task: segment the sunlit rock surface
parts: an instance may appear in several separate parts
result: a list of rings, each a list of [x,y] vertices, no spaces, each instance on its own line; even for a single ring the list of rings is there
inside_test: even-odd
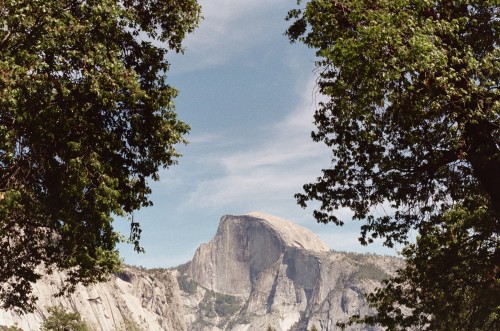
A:
[[[126,268],[118,275],[113,277],[110,281],[87,287],[78,286],[74,294],[54,299],[53,295],[61,287],[62,277],[59,273],[43,279],[35,285],[35,292],[39,298],[35,313],[20,316],[11,312],[0,311],[0,325],[9,326],[16,324],[24,330],[39,330],[42,322],[48,315],[47,308],[56,305],[61,305],[72,311],[78,311],[92,330],[130,330],[132,325],[137,326],[144,330],[165,330],[180,331],[187,330],[184,318],[184,313],[181,303],[177,282],[170,272],[164,271],[154,273],[144,271],[134,268]]]
[[[331,252],[327,246],[312,232],[288,221],[261,213],[252,213],[247,215],[222,217],[217,233],[209,243],[200,246],[191,262],[179,268],[178,273],[189,330],[266,330],[269,325],[278,331],[285,330],[306,330],[315,325],[318,330],[339,330],[335,325],[339,321],[345,321],[352,315],[374,313],[367,305],[364,294],[380,286],[380,282],[401,265],[401,261],[392,257]],[[364,326],[354,326],[347,330],[375,330]]]

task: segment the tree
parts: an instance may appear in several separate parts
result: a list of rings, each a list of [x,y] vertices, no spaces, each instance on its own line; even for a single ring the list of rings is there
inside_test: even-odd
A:
[[[113,228],[113,215],[127,215],[142,207],[150,206],[148,179],[158,180],[158,170],[175,164],[178,156],[175,145],[183,142],[189,127],[175,116],[173,102],[178,92],[166,83],[166,73],[170,65],[165,57],[169,51],[182,52],[181,40],[195,28],[200,16],[200,7],[195,0],[176,1],[172,0],[5,0],[0,5],[0,282],[0,299],[4,308],[32,309],[36,298],[32,293],[32,283],[39,279],[42,265],[49,274],[54,270],[66,270],[69,291],[77,281],[85,284],[102,280],[117,267],[119,261],[115,246],[122,238]],[[140,229],[137,221],[131,223],[131,240],[137,250],[141,250],[139,245]]]
[[[124,330],[127,331],[143,331],[143,330],[134,320],[124,317]]]
[[[457,207],[436,220],[436,224],[420,235],[416,242],[404,248],[402,254],[406,261],[406,266],[397,272],[396,276],[385,282],[386,286],[369,295],[367,300],[378,312],[375,316],[353,317],[349,323],[379,324],[387,326],[389,330],[406,330],[414,328],[428,330],[500,330],[500,297],[498,289],[498,251],[493,255],[498,245],[498,237],[491,236],[491,231],[481,223],[493,221],[487,210],[481,209],[471,212],[461,207]]]
[[[17,326],[17,323],[16,325],[10,326],[9,327],[5,326],[0,326],[0,331],[23,331],[22,329]]]
[[[333,1],[311,0],[303,8],[290,10],[287,19],[293,22],[286,33],[292,42],[300,41],[317,50],[318,88],[329,99],[319,105],[314,117],[317,130],[311,135],[315,141],[324,142],[332,151],[332,164],[316,182],[304,185],[305,192],[297,195],[298,203],[305,207],[309,201],[318,200],[321,206],[313,213],[319,222],[343,224],[334,214],[339,207],[346,207],[354,211],[354,220],[365,220],[361,233],[360,243],[366,244],[381,236],[390,247],[397,243],[409,244],[409,232],[414,229],[421,236],[417,245],[409,245],[405,253],[409,267],[393,284],[406,282],[412,269],[421,280],[411,280],[413,288],[429,285],[438,276],[431,271],[438,269],[441,254],[458,257],[447,261],[453,264],[447,271],[457,288],[450,300],[466,299],[467,294],[458,290],[461,281],[471,286],[466,292],[489,289],[498,294],[498,268],[487,261],[499,261],[498,238],[500,223],[500,50],[498,46],[500,23],[498,0],[457,1],[399,0],[345,0]],[[481,217],[458,228],[463,231],[462,244],[453,246],[460,252],[451,252],[445,241],[429,247],[426,242],[443,237],[452,224],[462,224],[457,215],[477,215],[479,210]],[[421,298],[411,297],[408,292],[392,292],[392,299],[412,301],[414,307]],[[477,262],[481,265],[479,269],[471,268],[472,276],[450,271]],[[439,283],[422,290],[431,295],[445,284]],[[481,278],[479,270],[485,271],[490,275],[485,279]],[[389,327],[394,322],[378,320]],[[468,282],[477,278],[482,282]]]
[[[60,306],[55,306],[48,308],[49,316],[42,324],[41,331],[88,331],[89,329],[86,323],[81,320],[81,315],[77,312],[68,312],[64,307]]]

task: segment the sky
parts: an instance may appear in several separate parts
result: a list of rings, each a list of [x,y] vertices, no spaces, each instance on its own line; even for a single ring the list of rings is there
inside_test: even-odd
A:
[[[314,181],[331,163],[330,153],[326,145],[312,141],[310,134],[314,129],[313,116],[316,105],[322,98],[315,85],[315,51],[300,44],[290,44],[284,33],[289,23],[284,20],[289,9],[296,8],[296,0],[199,0],[204,18],[198,29],[185,40],[185,53],[180,56],[174,55],[168,58],[171,64],[167,80],[181,92],[175,100],[178,117],[190,125],[189,144],[177,146],[182,155],[178,164],[160,172],[161,181],[151,182],[153,206],[134,212],[134,219],[140,222],[143,231],[141,241],[145,253],[139,254],[133,251],[132,245],[120,244],[119,251],[125,263],[146,267],[172,267],[191,260],[198,245],[211,240],[223,215],[242,215],[254,211],[264,212],[287,219],[314,232],[332,249],[394,255],[397,251],[382,246],[380,242],[362,247],[358,240],[360,222],[350,221],[351,212],[339,209],[338,217],[347,223],[343,226],[317,224],[312,216],[315,203],[304,209],[297,205],[294,194],[301,192],[304,184]],[[129,234],[129,222],[117,219],[116,228],[125,235]]]

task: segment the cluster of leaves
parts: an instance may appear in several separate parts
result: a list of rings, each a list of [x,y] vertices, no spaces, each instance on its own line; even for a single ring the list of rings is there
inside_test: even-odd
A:
[[[32,283],[39,279],[41,265],[49,272],[55,269],[66,270],[69,291],[76,282],[88,283],[102,280],[120,264],[115,246],[122,238],[113,228],[112,215],[125,215],[150,204],[148,178],[158,180],[158,168],[173,165],[179,155],[174,148],[176,144],[184,142],[183,136],[190,128],[177,119],[172,103],[177,91],[166,83],[166,73],[169,68],[166,56],[169,51],[182,52],[181,42],[195,27],[201,14],[196,0],[176,1],[172,0],[5,0],[0,3],[0,281],[0,299],[4,308],[32,309],[36,297],[31,294]],[[138,222],[131,221],[131,241],[139,252],[140,229]]]
[[[89,328],[85,322],[81,318],[80,314],[76,312],[68,312],[64,307],[60,306],[54,306],[48,308],[49,315],[46,320],[42,324],[41,331],[89,331]]]
[[[193,294],[197,291],[198,285],[196,281],[190,278],[186,275],[182,274],[177,277],[177,279],[178,283],[181,290],[189,294]]]
[[[500,297],[498,287],[498,237],[486,231],[477,231],[485,220],[493,221],[492,215],[487,215],[485,208],[472,212],[458,207],[440,217],[440,224],[430,227],[418,238],[417,242],[406,247],[402,253],[406,260],[408,266],[398,271],[396,276],[385,282],[387,286],[369,295],[368,300],[378,311],[378,315],[361,318],[357,316],[351,321],[369,324],[383,324],[391,330],[406,330],[415,326],[423,329],[434,330],[494,330],[500,328]]]
[[[374,264],[370,263],[362,263],[358,265],[358,269],[354,275],[355,279],[369,279],[378,281],[382,281],[387,279],[391,277],[384,271]]]
[[[207,290],[203,299],[199,305],[200,310],[208,317],[212,318],[217,316],[222,317],[227,317],[235,313],[241,309],[241,300],[234,296],[215,292]]]
[[[0,326],[0,331],[24,331],[16,325],[12,326]]]
[[[498,279],[500,216],[500,8],[497,0],[436,0],[310,0],[303,8],[290,10],[288,18],[292,23],[287,33],[292,42],[300,41],[317,50],[318,88],[329,100],[320,104],[314,116],[317,129],[312,135],[314,140],[323,142],[332,150],[332,164],[316,182],[304,185],[305,192],[296,196],[302,206],[315,199],[322,205],[313,213],[319,222],[343,224],[335,215],[339,207],[351,208],[355,220],[364,220],[360,241],[366,244],[381,236],[391,248],[396,242],[408,245],[403,253],[407,263],[397,276],[389,281],[386,288],[368,298],[379,310],[378,315],[361,321],[403,330],[413,326],[436,330],[454,330],[497,329],[500,317],[498,313],[500,285]],[[408,235],[413,228],[420,235],[417,243],[411,245]]]
[[[322,141],[332,149],[334,166],[325,170],[317,182],[305,185],[305,194],[296,195],[300,204],[305,205],[308,200],[319,200],[322,206],[314,214],[319,222],[342,224],[334,212],[341,206],[353,209],[354,219],[367,220],[362,229],[362,243],[371,242],[373,237],[383,236],[390,247],[395,242],[406,242],[408,230],[414,227],[418,229],[435,215],[440,214],[458,202],[470,202],[474,196],[488,196],[488,206],[500,213],[500,163],[499,159],[500,133],[499,50],[498,45],[500,26],[496,0],[469,1],[387,0],[369,1],[359,0],[325,1],[308,1],[305,10],[292,10],[287,18],[294,21],[287,33],[292,41],[300,40],[310,47],[317,48],[319,75],[318,84],[320,92],[330,98],[319,106],[315,114],[316,132],[312,133],[314,141]],[[394,212],[376,213],[376,209],[388,203]]]

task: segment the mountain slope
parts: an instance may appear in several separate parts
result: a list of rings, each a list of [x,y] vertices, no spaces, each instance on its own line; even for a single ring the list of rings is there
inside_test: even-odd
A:
[[[306,330],[314,325],[320,330],[335,330],[336,321],[344,321],[354,314],[367,314],[372,313],[364,298],[364,294],[379,286],[381,281],[401,263],[397,258],[337,253],[333,252],[312,232],[290,222],[273,216],[260,213],[253,213],[242,216],[223,216],[215,237],[207,244],[201,245],[188,265],[178,270],[189,330],[265,330],[269,325],[278,330]],[[367,329],[356,325],[352,330]]]
[[[177,282],[170,272],[166,271],[160,272],[153,276],[150,272],[143,271],[136,268],[127,268],[107,282],[86,287],[78,286],[75,292],[70,295],[54,299],[53,295],[61,286],[62,274],[55,274],[45,277],[35,285],[35,293],[39,298],[35,312],[31,314],[22,315],[0,310],[0,325],[9,326],[16,324],[25,331],[32,330],[39,330],[41,325],[48,314],[47,308],[56,305],[61,305],[73,311],[78,311],[92,330],[107,331],[130,330],[133,324],[144,330],[163,330],[182,331],[186,329]]]

